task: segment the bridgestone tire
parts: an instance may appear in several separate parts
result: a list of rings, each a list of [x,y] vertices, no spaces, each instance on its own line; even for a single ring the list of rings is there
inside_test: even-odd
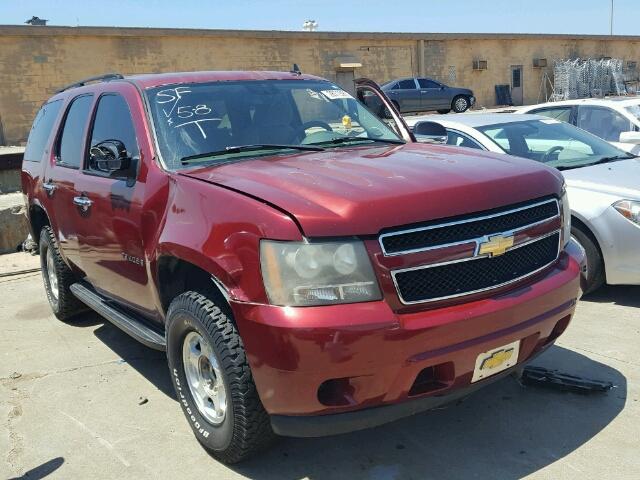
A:
[[[577,227],[572,227],[571,234],[585,250],[587,259],[587,272],[586,285],[584,294],[590,293],[601,287],[605,282],[604,263],[599,249],[597,245],[589,234],[587,234]]]
[[[77,281],[73,273],[61,257],[53,231],[48,225],[42,228],[40,235],[39,248],[42,275],[47,297],[55,316],[62,321],[66,321],[71,319],[79,313],[87,310],[87,307],[74,296],[70,290],[70,286]],[[52,265],[53,272],[57,279],[57,295],[55,295],[51,283],[49,273],[49,266]],[[52,263],[48,264],[47,257],[50,251],[52,255]]]
[[[276,437],[271,428],[269,417],[260,401],[246,356],[241,338],[226,306],[219,306],[206,296],[198,292],[190,291],[177,296],[170,305],[167,317],[167,356],[170,373],[178,401],[198,441],[214,457],[227,464],[237,463],[269,446]],[[221,423],[213,424],[199,410],[187,381],[183,357],[183,345],[190,332],[196,332],[213,352],[218,362],[223,379],[226,396],[226,413]]]

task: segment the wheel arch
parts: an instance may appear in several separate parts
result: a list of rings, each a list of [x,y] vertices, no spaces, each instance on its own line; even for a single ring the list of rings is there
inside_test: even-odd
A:
[[[599,239],[589,224],[573,212],[572,211],[571,220],[571,225],[584,233],[588,237],[592,240],[598,251],[601,257],[605,268],[604,270],[606,273],[606,261],[604,253]]]
[[[44,208],[38,203],[33,203],[29,206],[28,213],[28,221],[33,241],[39,246],[40,237],[40,233],[43,227],[47,226],[51,226],[51,222],[49,216]]]
[[[224,306],[231,309],[229,302],[231,295],[226,285],[215,275],[210,271],[212,267],[197,264],[172,254],[163,254],[156,261],[156,272],[157,290],[161,307],[165,315],[168,310],[171,301],[179,295],[190,290],[213,296],[214,301],[220,306]]]

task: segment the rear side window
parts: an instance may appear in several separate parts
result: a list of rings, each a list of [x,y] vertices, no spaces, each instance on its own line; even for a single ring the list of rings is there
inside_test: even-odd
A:
[[[41,161],[44,151],[47,147],[47,141],[49,138],[55,121],[60,111],[62,104],[62,100],[58,100],[45,104],[38,112],[33,123],[28,139],[24,155],[24,160],[28,161],[37,162]]]
[[[75,98],[67,112],[67,113],[59,143],[57,163],[62,166],[74,168],[80,168],[83,156],[83,144],[85,129],[88,120],[93,98],[91,94]]]
[[[422,78],[417,80],[420,86],[420,88],[440,88],[440,84],[439,84],[432,80]]]

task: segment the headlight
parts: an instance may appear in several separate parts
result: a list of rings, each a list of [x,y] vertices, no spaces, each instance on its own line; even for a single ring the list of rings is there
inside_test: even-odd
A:
[[[626,218],[631,221],[639,225],[640,225],[640,201],[624,200],[620,201],[616,202],[613,206],[616,210]]]
[[[264,284],[271,304],[286,306],[302,306],[362,302],[381,299],[381,294],[371,264],[363,243],[359,241],[315,243],[289,242],[262,240],[260,244],[261,266]]]
[[[561,199],[560,203],[560,207],[562,222],[562,243],[563,249],[567,245],[570,240],[571,236],[571,212],[568,198],[565,186],[563,187]]]

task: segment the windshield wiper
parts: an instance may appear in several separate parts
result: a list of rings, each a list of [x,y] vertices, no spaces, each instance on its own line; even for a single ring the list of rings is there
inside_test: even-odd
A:
[[[401,140],[387,139],[383,139],[363,137],[350,137],[340,137],[325,141],[309,144],[312,145],[335,145],[354,142],[373,142],[391,144],[402,144],[407,143]]]
[[[604,157],[594,162],[582,164],[570,165],[572,164],[555,166],[559,170],[566,170],[597,165],[602,164],[608,163],[620,160],[630,159],[638,157],[630,153],[625,155],[620,155],[610,156]]]
[[[249,145],[229,146],[222,150],[215,151],[188,156],[180,158],[180,162],[184,165],[194,163],[200,159],[225,155],[229,154],[263,150],[283,150],[290,149],[304,151],[322,151],[326,149],[318,146],[307,145],[309,146],[301,145],[273,144],[251,144]]]

